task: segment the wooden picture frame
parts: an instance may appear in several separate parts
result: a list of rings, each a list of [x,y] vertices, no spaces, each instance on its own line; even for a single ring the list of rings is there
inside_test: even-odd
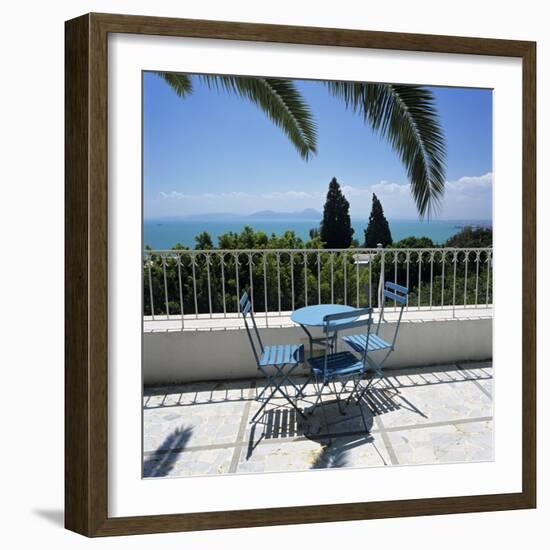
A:
[[[65,199],[66,270],[65,283],[66,316],[65,395],[65,527],[87,536],[100,536],[352,520],[532,508],[536,505],[536,240],[536,46],[534,42],[350,30],[102,14],[88,14],[66,22],[65,32],[66,122]],[[522,491],[518,493],[277,508],[131,517],[108,517],[108,421],[107,398],[108,361],[107,338],[108,315],[107,112],[107,38],[109,33],[120,33],[333,46],[513,57],[521,59],[523,75],[523,133],[522,168],[523,256],[531,261],[523,263],[522,468]]]

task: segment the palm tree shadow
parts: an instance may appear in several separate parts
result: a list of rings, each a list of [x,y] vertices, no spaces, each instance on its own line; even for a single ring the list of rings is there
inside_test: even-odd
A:
[[[315,460],[311,466],[311,469],[336,468],[346,467],[348,461],[348,451],[337,446],[335,447],[330,447],[324,446],[316,457]]]
[[[193,427],[190,426],[185,428],[179,427],[167,436],[163,442],[148,458],[143,461],[143,477],[164,477],[168,475],[173,468],[179,455],[183,452],[191,437],[193,432]]]

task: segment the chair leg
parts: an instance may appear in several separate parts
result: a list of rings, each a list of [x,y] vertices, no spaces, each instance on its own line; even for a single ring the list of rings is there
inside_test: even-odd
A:
[[[306,379],[306,383],[299,388],[290,377],[290,374],[296,369],[298,365],[296,362],[288,372],[283,372],[284,365],[280,370],[281,378],[281,385],[284,380],[294,387],[296,393],[295,395],[296,399],[303,395],[303,390],[306,386],[308,381]]]
[[[382,360],[378,363],[371,359],[369,359],[369,364],[378,371],[382,377],[382,370],[385,363],[391,354],[394,350],[390,348]],[[388,378],[388,382],[393,390],[396,394],[400,394],[400,390],[394,385],[392,381]]]
[[[342,386],[340,392],[337,392],[335,387],[336,399],[337,397],[337,403],[340,414],[345,415],[347,414],[347,411],[343,408],[342,407],[341,395],[346,391],[347,383],[352,379],[350,378],[346,379],[346,380],[341,382]],[[349,403],[349,396],[344,403],[344,407],[346,407]],[[350,395],[354,394],[353,393],[353,389],[352,388],[352,392]]]
[[[296,411],[303,419],[304,419],[308,418],[306,416],[297,406],[287,394],[282,390],[278,387],[276,391],[280,393],[282,397],[286,399],[288,402]]]
[[[307,378],[303,385],[299,388],[299,390],[297,394],[297,397],[306,397],[304,393],[304,391],[307,386],[311,381],[312,379],[310,374]]]
[[[358,401],[359,407],[359,409],[363,423],[365,429],[365,433],[368,434],[370,434],[370,430],[367,424],[367,422],[363,413],[363,410],[361,406],[360,405],[360,401]]]
[[[384,376],[384,380],[388,380],[387,381],[396,395],[397,395],[401,393],[399,389],[395,386],[391,379],[391,378]]]
[[[325,406],[324,401],[321,396],[320,400],[321,404],[321,408],[324,420],[328,438],[328,441],[327,446],[331,446],[332,444],[332,439],[329,428],[328,417],[327,415]],[[327,382],[323,382],[323,384],[321,388],[320,397],[321,395],[323,390],[326,385],[327,387],[328,383]]]
[[[263,395],[267,392],[268,388],[272,392],[267,396],[262,404],[258,410],[251,419],[250,422],[251,423],[255,422],[259,415],[264,410],[266,406],[273,397],[277,391],[282,392],[280,389],[280,384],[283,382],[277,379],[282,377],[276,374],[270,375],[262,369],[260,369],[264,375],[266,379],[266,385],[260,393],[256,398],[257,402],[261,400]],[[277,369],[277,373],[279,373],[279,369]]]
[[[258,410],[251,419],[249,423],[254,423],[260,414],[266,406],[271,398],[274,392],[273,392],[269,398],[264,401]]]
[[[321,399],[321,395],[318,389],[318,384],[316,380],[314,383],[316,391],[317,394],[316,399],[311,408],[308,412],[308,415],[312,415],[319,404],[319,403]]]
[[[313,405],[307,414],[311,416],[314,412],[321,402],[322,406],[322,394],[324,387],[328,384],[323,381],[322,386],[318,378],[314,378],[313,383],[315,387],[316,394],[316,399]]]
[[[373,382],[374,378],[373,376],[363,388],[361,392],[361,393],[358,394],[358,401],[359,403],[365,394],[370,388]]]
[[[268,389],[271,389],[273,377],[268,375],[265,373],[263,373],[265,377],[266,381],[266,385],[264,387],[261,391],[259,395],[257,395],[255,399],[257,400],[261,400],[263,395],[265,394]],[[273,395],[273,390],[271,395],[268,399]]]
[[[354,380],[354,385],[350,393],[350,394],[346,400],[346,407],[351,401],[351,400],[355,394],[359,394],[357,388],[359,387],[361,380],[361,375]]]
[[[298,365],[296,364],[286,373],[283,371],[287,364],[276,367],[279,374],[279,376],[274,392],[278,392],[282,397],[286,399],[289,403],[297,412],[301,417],[305,419],[306,417],[305,415],[292,400],[290,397],[281,387],[284,381],[286,381],[292,385],[295,389],[297,393],[296,395],[299,396],[299,389],[289,377],[289,376],[296,367]]]

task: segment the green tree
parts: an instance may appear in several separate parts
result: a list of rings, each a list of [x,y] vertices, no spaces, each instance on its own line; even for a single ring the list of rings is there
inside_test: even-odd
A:
[[[465,226],[462,230],[454,235],[446,241],[445,246],[450,247],[478,248],[492,246],[492,228],[479,227]]]
[[[219,245],[211,247],[208,241],[213,242],[206,232],[196,236],[197,246],[206,251],[180,255],[178,263],[175,255],[155,253],[147,246],[143,267],[143,302],[145,315],[179,315],[183,310],[184,314],[238,312],[238,300],[244,289],[252,289],[255,311],[288,311],[304,305],[322,302],[345,303],[354,305],[377,304],[377,286],[383,264],[385,281],[392,281],[410,288],[409,303],[414,306],[465,305],[492,303],[492,270],[487,250],[476,251],[469,248],[444,249],[426,237],[408,237],[383,250],[384,264],[381,254],[373,254],[368,265],[356,263],[357,259],[351,248],[339,253],[321,249],[313,254],[303,254],[301,250],[320,249],[324,247],[319,237],[305,242],[290,230],[281,235],[270,235],[245,227],[239,232],[229,232],[219,236]],[[260,249],[266,253],[239,252],[244,249]],[[173,247],[174,251],[189,249],[179,244]]]
[[[439,208],[445,183],[445,161],[446,148],[444,135],[439,123],[434,96],[430,90],[421,86],[411,85],[381,84],[360,82],[326,81],[329,92],[358,114],[382,137],[387,139],[392,147],[400,157],[408,173],[412,195],[420,217],[429,216]],[[316,153],[316,127],[311,110],[291,79],[204,75],[195,76],[213,89],[223,89],[251,101],[264,111],[271,120],[284,131],[304,160]],[[184,73],[158,73],[181,98],[192,93],[193,87],[192,77]]]
[[[371,248],[378,246],[380,244],[385,247],[390,246],[393,242],[389,225],[384,215],[382,205],[377,197],[373,192],[372,203],[372,207],[367,228],[364,232],[365,238],[364,247]]]
[[[343,194],[337,180],[333,177],[330,182],[323,213],[320,229],[320,238],[327,248],[349,248],[351,244],[354,231],[351,225],[351,221],[349,213],[349,203]]]
[[[402,239],[392,244],[392,248],[434,248],[437,246],[430,237],[420,237],[410,236]]]
[[[318,227],[314,227],[309,230],[309,236],[311,240],[318,238],[320,236],[320,232]]]
[[[196,245],[195,248],[197,250],[202,250],[213,249],[214,247],[211,236],[208,232],[204,231],[199,234],[195,236]]]

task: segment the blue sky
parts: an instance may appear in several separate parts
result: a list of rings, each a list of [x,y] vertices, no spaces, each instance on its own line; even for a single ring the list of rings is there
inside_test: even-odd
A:
[[[310,208],[322,209],[330,178],[336,177],[349,201],[352,217],[369,217],[373,191],[381,199],[387,217],[391,219],[408,219],[418,217],[410,195],[407,174],[397,154],[364,123],[359,115],[347,110],[341,101],[329,95],[323,84],[313,81],[295,81],[315,116],[318,134],[318,153],[306,162],[301,158],[284,133],[272,123],[260,109],[250,102],[227,92],[210,89],[193,77],[194,93],[182,100],[155,73],[144,73],[144,217],[148,218],[217,212],[248,213],[260,210],[295,211]],[[447,144],[447,186],[442,209],[435,219],[492,219],[492,92],[488,89],[432,88]]]

